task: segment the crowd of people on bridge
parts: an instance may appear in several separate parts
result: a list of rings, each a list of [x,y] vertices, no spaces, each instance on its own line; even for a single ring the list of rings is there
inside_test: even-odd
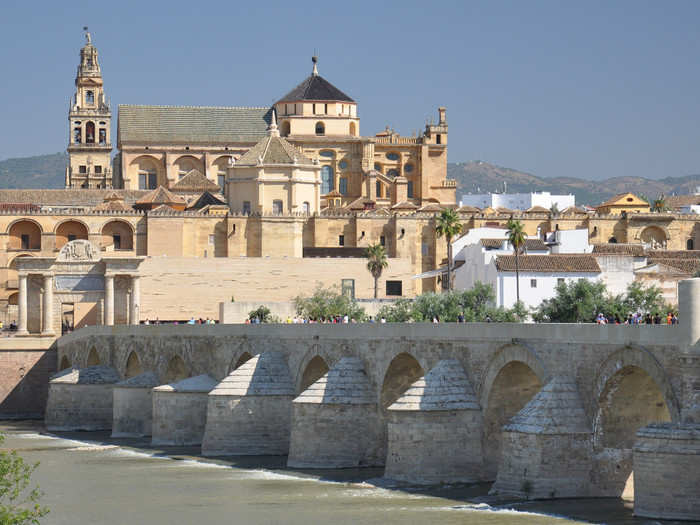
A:
[[[614,324],[618,325],[622,324],[627,325],[660,325],[664,324],[669,325],[676,325],[679,321],[676,312],[668,312],[665,317],[657,312],[654,316],[650,313],[643,314],[638,312],[629,315],[625,318],[621,320],[618,315],[612,315],[606,316],[600,312],[596,318],[596,324]]]

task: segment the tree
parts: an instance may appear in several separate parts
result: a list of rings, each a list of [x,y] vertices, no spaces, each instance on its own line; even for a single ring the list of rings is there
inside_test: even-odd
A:
[[[29,465],[14,451],[0,451],[0,525],[24,525],[29,524],[38,525],[40,518],[49,513],[48,508],[40,506],[38,501],[42,494],[37,487],[30,488],[31,476],[38,464]],[[4,436],[0,434],[0,444],[5,440]]]
[[[570,323],[593,322],[598,313],[609,313],[610,303],[605,284],[601,282],[592,282],[585,279],[568,282],[564,282],[557,285],[555,296],[549,299],[545,299],[537,308],[533,314],[533,319],[537,322]]]
[[[560,211],[556,202],[553,202],[550,208],[550,212],[553,218],[559,215]]]
[[[652,211],[658,213],[663,212],[668,210],[668,207],[666,201],[665,195],[662,193],[658,198],[653,201],[652,206]]]
[[[272,322],[272,317],[271,312],[269,308],[261,305],[257,309],[250,311],[248,317],[251,322],[256,319],[261,323],[267,323]]]
[[[664,301],[661,289],[654,285],[646,287],[640,282],[635,281],[629,284],[625,296],[622,302],[626,313],[635,312],[658,314],[664,313],[669,309]]]
[[[525,245],[527,235],[524,231],[523,225],[520,221],[511,218],[507,224],[507,230],[508,240],[514,249],[516,273],[516,302],[520,303],[519,288],[519,256]]]
[[[436,231],[438,237],[444,236],[447,244],[448,282],[448,290],[452,290],[453,281],[452,276],[452,268],[453,264],[452,255],[452,238],[459,234],[462,230],[462,226],[460,222],[459,217],[455,210],[451,209],[444,209],[437,218]]]
[[[312,295],[308,297],[300,295],[293,299],[297,314],[311,319],[322,320],[345,315],[358,321],[363,321],[366,316],[364,309],[357,304],[355,300],[351,299],[338,291],[338,287],[324,288],[319,284]]]
[[[365,256],[368,260],[367,267],[374,279],[374,298],[377,299],[378,295],[378,283],[383,271],[388,265],[386,250],[381,244],[377,243],[366,248],[365,252]]]

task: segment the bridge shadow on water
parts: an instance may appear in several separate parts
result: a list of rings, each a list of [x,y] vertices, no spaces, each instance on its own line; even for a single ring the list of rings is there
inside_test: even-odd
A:
[[[3,421],[0,430],[14,432],[32,432],[99,446],[113,446],[154,457],[168,458],[177,461],[195,461],[207,464],[250,470],[263,470],[305,479],[387,489],[446,499],[456,508],[465,507],[489,507],[560,516],[579,521],[612,525],[680,525],[700,522],[656,520],[634,517],[632,502],[616,498],[590,498],[526,501],[493,497],[487,495],[492,483],[453,484],[426,486],[408,484],[382,478],[384,467],[374,467],[335,469],[309,469],[291,468],[287,466],[287,456],[243,456],[205,457],[201,455],[199,446],[151,446],[150,438],[112,438],[109,431],[85,432],[47,432],[40,421]],[[72,449],[76,445],[67,443],[65,447],[51,447],[51,450]]]

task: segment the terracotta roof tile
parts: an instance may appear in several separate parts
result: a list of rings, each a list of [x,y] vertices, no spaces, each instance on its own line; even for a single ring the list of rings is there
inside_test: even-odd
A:
[[[547,245],[541,239],[537,238],[527,238],[525,241],[525,249],[531,251],[544,251],[548,249]],[[487,248],[496,249],[500,249],[505,239],[497,239],[490,238],[486,239],[481,239],[481,245]],[[512,250],[512,245],[507,248]]]
[[[684,206],[695,205],[700,204],[700,195],[679,195],[675,196],[671,196],[665,197],[666,205],[671,208],[679,208]]]
[[[569,255],[560,255],[522,255],[518,257],[518,264],[520,272],[541,272],[545,273],[556,272],[597,273],[601,271],[595,257],[588,255],[573,254]],[[495,262],[498,271],[515,271],[516,267],[514,255],[505,255],[496,257]]]
[[[185,199],[171,192],[162,186],[159,186],[158,188],[152,191],[137,201],[135,205],[140,205],[147,204],[151,205],[172,204],[179,204],[183,205],[186,204]]]
[[[694,274],[696,271],[700,270],[700,259],[696,258],[684,258],[680,259],[676,258],[663,258],[651,257],[647,259],[647,265],[662,264],[676,269],[688,274],[689,276]]]
[[[700,258],[700,250],[676,250],[678,251],[670,250],[647,250],[646,253],[648,257],[653,258],[670,258],[693,259]]]
[[[645,255],[645,250],[644,245],[640,244],[610,243],[605,243],[601,244],[597,244],[593,246],[593,254],[602,255],[624,255],[640,257]]]
[[[302,154],[297,148],[281,137],[269,135],[260,140],[236,162],[234,166],[244,165],[248,166],[253,165],[258,165],[261,159],[263,164],[295,164],[295,158],[297,164],[301,164],[308,165],[312,164],[312,160]]]
[[[202,173],[195,169],[190,171],[174,184],[170,189],[171,191],[180,193],[193,192],[199,192],[212,191],[217,192],[221,190],[218,185],[208,179]]]

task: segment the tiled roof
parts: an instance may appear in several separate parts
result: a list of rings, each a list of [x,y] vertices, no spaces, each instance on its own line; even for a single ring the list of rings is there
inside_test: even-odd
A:
[[[32,204],[40,206],[96,206],[104,202],[106,197],[114,194],[119,195],[128,205],[135,202],[149,192],[149,190],[121,190],[99,189],[2,189],[0,193],[0,207],[6,203],[14,206],[20,204]]]
[[[671,250],[647,250],[646,253],[648,257],[655,258],[670,258],[693,259],[700,258],[700,250],[679,250],[675,251]]]
[[[173,192],[197,192],[212,191],[216,192],[220,191],[219,186],[208,179],[202,173],[195,169],[193,169],[185,175],[170,188]]]
[[[40,211],[41,207],[34,204],[24,203],[0,203],[0,210],[4,211],[6,210],[27,212],[31,212]]]
[[[201,209],[206,206],[213,205],[226,205],[226,203],[211,193],[206,191],[200,195],[197,200],[189,205],[187,209]]]
[[[520,272],[569,272],[592,273],[600,273],[600,268],[595,258],[591,255],[581,255],[577,254],[565,255],[522,255],[518,257],[518,264]],[[496,257],[495,262],[498,271],[516,271],[515,255],[504,255]]]
[[[262,158],[262,164],[294,164],[296,159],[296,164],[312,164],[312,160],[305,156],[295,147],[282,137],[271,135],[262,139],[239,159],[236,162],[235,166],[245,165],[247,166],[258,165]]]
[[[587,215],[588,213],[586,209],[579,207],[575,206],[571,206],[566,208],[560,212],[560,215],[574,215],[578,214],[583,215]]]
[[[217,107],[142,106],[134,105],[119,105],[118,136],[120,142],[183,143],[195,144],[217,143],[253,142],[258,140],[264,135],[271,121],[271,108]]]
[[[527,210],[526,211],[530,213],[548,213],[551,211],[546,208],[542,206],[537,205],[532,207]]]
[[[692,275],[700,269],[700,259],[696,258],[684,258],[680,259],[676,258],[664,258],[650,257],[646,260],[648,265],[661,264],[677,269],[689,275]]]
[[[548,249],[546,244],[541,239],[537,238],[527,238],[525,241],[525,247],[526,251],[544,251]],[[481,239],[481,245],[486,248],[496,249],[500,249],[505,239],[497,239],[490,238],[486,239]],[[512,248],[510,245],[509,247],[511,250]]]
[[[679,208],[684,206],[695,205],[700,204],[700,195],[680,195],[676,196],[671,196],[665,197],[666,205],[671,208]]]
[[[640,244],[612,243],[604,243],[602,244],[597,244],[593,246],[593,254],[602,255],[625,255],[639,257],[646,255],[644,245]]]
[[[462,206],[456,210],[459,213],[478,213],[481,211],[478,207],[470,206]]]
[[[316,74],[313,74],[308,77],[296,87],[279,100],[280,102],[289,101],[289,102],[298,101],[328,101],[355,102],[354,100],[334,86],[322,77]]]
[[[442,206],[436,203],[429,203],[419,209],[418,211],[423,212],[440,212],[444,209],[443,208]]]
[[[133,208],[125,203],[123,200],[106,200],[106,201],[94,207],[94,211],[117,211],[115,212],[126,211],[133,212]]]
[[[175,204],[184,204],[187,202],[183,198],[172,193],[162,186],[159,186],[157,189],[153,190],[136,202],[137,205],[150,204],[150,205]]]
[[[370,209],[374,209],[376,206],[376,202],[368,198],[364,197],[360,197],[348,204],[345,208],[351,211],[362,211]]]

